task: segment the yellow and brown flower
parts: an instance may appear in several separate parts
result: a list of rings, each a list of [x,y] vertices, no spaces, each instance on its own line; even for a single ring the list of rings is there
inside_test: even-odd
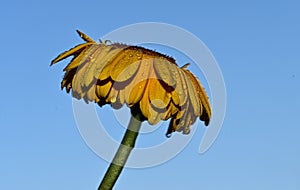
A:
[[[62,53],[53,60],[51,64],[52,65],[70,56],[74,56],[68,65],[64,68],[65,74],[61,84],[62,89],[65,88],[68,94],[72,88],[72,96],[78,99],[83,99],[87,102],[95,102],[102,106],[108,104],[117,109],[121,107],[125,104],[130,107],[132,112],[141,112],[145,120],[151,124],[155,124],[162,120],[166,120],[171,119],[167,135],[175,131],[181,131],[185,134],[189,133],[190,127],[198,117],[208,125],[211,117],[211,110],[208,98],[202,86],[198,80],[190,71],[186,69],[187,65],[182,67],[178,67],[174,59],[157,52],[137,46],[131,46],[118,43],[108,44],[104,42],[97,43],[85,34],[79,31],[77,31],[80,36],[86,42]]]

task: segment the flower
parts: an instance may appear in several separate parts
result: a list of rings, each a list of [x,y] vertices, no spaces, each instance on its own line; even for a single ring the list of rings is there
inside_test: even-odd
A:
[[[132,113],[139,112],[143,114],[143,120],[147,120],[151,124],[156,124],[161,120],[166,120],[171,119],[167,133],[169,135],[175,131],[181,131],[185,134],[189,133],[191,125],[195,122],[198,116],[208,126],[211,116],[211,110],[208,98],[204,89],[197,78],[187,69],[188,63],[182,67],[178,67],[175,60],[170,57],[154,51],[138,46],[131,46],[118,43],[96,42],[85,34],[77,30],[78,33],[85,43],[80,44],[71,49],[60,54],[50,63],[52,65],[70,56],[74,56],[68,65],[64,68],[65,74],[61,83],[61,89],[66,88],[68,94],[72,88],[72,96],[78,99],[83,99],[87,102],[96,102],[100,106],[108,104],[117,109],[121,107],[125,104],[130,108]]]

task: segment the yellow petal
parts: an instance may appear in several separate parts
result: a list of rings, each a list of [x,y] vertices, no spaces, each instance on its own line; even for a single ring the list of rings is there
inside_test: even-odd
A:
[[[119,55],[121,59],[122,55],[121,55],[124,48],[119,48],[118,45],[114,44],[110,45],[101,44],[99,45],[104,46],[103,50],[103,54],[99,55],[95,58],[96,66],[94,76],[99,79],[103,80],[109,77],[110,73],[111,65],[116,64],[112,62],[120,58],[119,57]],[[104,70],[106,67],[106,71]],[[100,77],[101,75],[102,73],[102,77]],[[103,77],[104,75],[105,77]],[[106,76],[105,75],[106,73]]]
[[[125,101],[125,90],[119,90],[118,96],[118,100],[121,105],[124,105]]]
[[[75,97],[80,99],[81,98],[84,96],[84,91],[83,93],[81,84],[85,69],[84,64],[83,66],[78,68],[77,71],[74,76],[72,82],[72,93],[74,96]]]
[[[176,107],[172,101],[170,101],[169,106],[168,104],[167,110],[162,119],[165,120],[167,120],[176,114],[177,111],[178,113],[178,108]]]
[[[154,89],[153,89],[155,84],[155,81],[159,83],[155,77],[153,69],[150,69],[149,78],[142,98],[140,102],[140,107],[142,114],[143,112],[144,117],[146,117],[149,123],[149,124],[154,125],[158,123],[166,114],[167,109],[166,106],[168,105],[164,105],[164,106],[165,107],[158,111],[159,110],[157,110],[153,108],[159,105],[153,100],[159,101],[156,99],[152,99],[152,102],[150,102],[150,96],[153,98],[157,97],[152,95],[153,91],[153,90],[157,91],[160,91],[156,89]],[[159,98],[168,98],[166,97],[160,97],[159,95]],[[153,68],[151,65],[150,68]],[[151,60],[152,59],[148,60],[151,61]]]
[[[149,107],[149,112],[148,123],[152,125],[154,125],[158,123],[159,123],[159,120],[160,122],[162,115],[165,113],[160,113],[153,109],[151,105]]]
[[[102,70],[105,66],[105,65],[109,64],[109,59],[110,59],[117,54],[117,53],[121,51],[117,49],[113,46],[107,46],[107,45],[103,43],[104,44],[97,45],[95,50],[88,53],[87,52],[88,59],[87,57],[87,62],[88,62],[86,66],[87,68],[84,75],[83,82],[82,86],[90,86],[92,82],[94,82],[99,76]]]
[[[111,91],[109,95],[111,103],[111,106],[116,109],[120,109],[124,104],[125,100],[124,102],[124,90],[118,90],[113,87],[112,87]]]
[[[147,84],[147,80],[144,80],[139,83],[135,85],[130,85],[133,83],[131,83],[125,87],[125,95],[124,93],[126,103],[131,106],[132,105],[138,103],[138,101],[140,101],[142,97],[145,92],[144,90]]]
[[[70,63],[62,70],[66,72],[67,72],[73,69],[75,69],[82,63],[83,63],[82,61],[83,57],[85,54],[92,46],[91,46],[87,48],[82,51],[70,61]]]
[[[174,79],[174,76],[170,69],[170,68],[176,64],[172,63],[167,59],[160,57],[158,58],[154,58],[154,68],[157,75],[158,79],[160,79],[166,83],[168,85],[172,87],[174,87],[176,83],[176,79]]]
[[[86,102],[91,101],[95,101],[97,96],[96,95],[96,91],[95,93],[96,89],[96,85],[92,85],[91,87],[87,88],[87,91],[84,98]]]
[[[78,69],[73,69],[69,71],[66,71],[66,72],[63,79],[61,83],[61,88],[62,90],[65,86],[68,93],[69,93],[70,90],[72,85],[71,86],[75,73],[76,75],[76,70]]]
[[[140,109],[144,117],[148,119],[149,116],[151,116],[149,111],[150,107],[150,103],[148,97],[148,87],[146,86],[145,90],[141,99],[139,103],[140,107]]]
[[[54,59],[51,61],[51,65],[52,65],[70,56],[75,55],[80,52],[84,50],[86,48],[93,44],[96,44],[93,42],[89,42],[91,43],[86,43],[80,44],[72,48],[71,49],[60,54]]]
[[[96,69],[100,71],[100,75],[97,77],[101,80],[104,80],[110,77],[111,77],[111,71],[114,66],[114,65],[118,64],[119,61],[125,56],[126,56],[125,51],[124,53],[124,48],[119,48],[116,46],[111,45],[113,50],[110,51],[108,55],[107,55],[105,60],[104,67]],[[104,62],[103,60],[99,60],[99,61],[103,61]]]
[[[152,59],[149,59],[149,56],[143,56],[140,65],[139,69],[137,72],[137,73],[129,84],[125,87],[125,100],[129,106],[137,103],[142,97],[145,92],[146,84],[147,86],[148,79],[150,76],[151,71],[152,67]]]
[[[85,62],[85,67],[86,67],[82,81],[82,86],[86,87],[90,86],[93,81],[94,83],[96,78],[94,74],[95,73],[95,69],[98,63],[94,60],[96,60],[95,57],[102,55],[104,51],[103,48],[104,50],[103,46],[97,45],[94,46],[96,47],[93,47],[93,50],[89,51],[86,52],[85,59],[83,60],[81,60]],[[91,50],[92,48],[92,47],[90,48]]]
[[[122,82],[126,81],[132,77],[133,76],[134,76],[138,69],[140,65],[141,59],[141,57],[136,55],[140,55],[142,53],[141,50],[135,49],[127,49],[129,50],[124,50],[125,55],[112,67],[110,74],[113,80],[118,82]]]
[[[108,95],[112,86],[112,81],[108,80],[104,82],[104,81],[99,82],[99,84],[97,84],[96,91],[96,93],[99,99],[106,98]]]
[[[201,117],[203,115],[204,118],[200,119],[204,121],[205,121],[206,125],[208,125],[211,115],[211,109],[207,94],[206,93],[204,89],[199,81],[190,71],[187,70],[185,71],[190,78],[197,93],[199,101],[199,103],[201,106],[201,108],[198,115],[199,116]],[[207,116],[205,116],[202,114],[207,114]]]
[[[149,100],[153,106],[159,109],[166,109],[167,105],[168,106],[171,99],[171,94],[167,92],[166,91],[162,86],[158,80],[156,79],[149,79],[148,85],[149,91]]]
[[[108,102],[112,104],[116,103],[117,102],[118,90],[116,90],[112,85],[112,87],[107,97],[106,98],[106,102]]]
[[[187,86],[183,72],[179,68],[173,71],[174,74],[175,72],[176,83],[176,87],[174,91],[173,90],[171,94],[172,96],[172,100],[176,106],[182,107],[186,102],[188,97],[187,88]]]
[[[194,111],[194,114],[197,115],[198,115],[200,111],[200,107],[199,103],[200,104],[197,93],[196,94],[196,90],[193,85],[190,79],[186,73],[184,73],[185,81],[186,79],[188,93],[188,97],[190,101],[190,105],[194,109],[189,111]]]
[[[81,30],[76,30],[80,37],[87,42],[92,42],[97,43],[87,35],[80,31]]]
[[[135,75],[140,65],[140,61],[138,61],[131,63],[126,60],[125,61],[124,58],[121,60],[120,60],[119,64],[117,64],[115,68],[111,70],[111,76],[114,81],[120,82],[124,82],[128,80]]]
[[[171,134],[172,132],[179,131],[186,122],[185,120],[187,115],[186,108],[183,109],[178,111],[172,118],[170,122],[167,134],[167,136]]]
[[[90,63],[90,60],[88,55],[97,50],[97,46],[91,46],[87,51],[82,54],[84,54],[81,58],[81,60],[77,59],[76,58],[78,66],[79,67],[69,70],[71,71],[66,71],[66,74],[64,78],[67,78],[66,84],[72,82],[72,88],[74,92],[73,94],[77,96],[76,97],[82,98],[87,90],[86,88],[85,93],[82,89],[84,86],[84,82],[86,70],[87,70]],[[69,81],[69,77],[71,80],[73,81]],[[71,62],[71,64],[73,63],[75,62]]]

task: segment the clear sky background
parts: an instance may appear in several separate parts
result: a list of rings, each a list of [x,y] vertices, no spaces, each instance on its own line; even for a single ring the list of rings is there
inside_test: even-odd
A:
[[[0,77],[1,90],[0,113],[0,189],[13,190],[19,189],[44,190],[62,189],[83,190],[96,189],[108,165],[88,148],[77,130],[72,111],[71,96],[60,90],[60,83],[66,62],[50,68],[50,61],[59,53],[81,42],[74,30],[80,29],[96,39],[117,28],[129,24],[148,21],[163,22],[177,25],[190,31],[203,41],[213,53],[219,64],[224,76],[228,95],[226,116],[222,130],[217,140],[208,152],[203,155],[197,153],[204,129],[201,124],[190,144],[176,157],[163,165],[145,169],[125,169],[116,185],[117,190],[129,189],[133,190],[168,189],[179,190],[183,189],[230,190],[283,190],[300,190],[300,127],[299,123],[300,101],[300,6],[297,0],[275,1],[190,1],[61,1],[56,0],[48,1],[20,1],[12,0],[1,3],[0,11],[1,35],[0,58],[1,62]],[[156,134],[158,139],[164,138],[164,129],[162,133]],[[138,142],[144,141],[142,135]]]

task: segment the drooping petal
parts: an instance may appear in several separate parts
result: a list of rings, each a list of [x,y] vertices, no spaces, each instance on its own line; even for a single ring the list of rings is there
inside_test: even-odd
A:
[[[102,80],[104,80],[110,77],[111,67],[116,64],[117,64],[120,59],[124,56],[123,51],[126,48],[122,46],[118,47],[120,46],[118,44],[114,44],[110,45],[100,44],[100,46],[103,46],[103,54],[96,57],[95,60],[96,66],[94,72],[94,76],[99,79]]]
[[[94,101],[98,100],[100,98],[95,98],[97,97],[96,94],[96,85],[92,85],[91,87],[84,89],[86,92],[83,98],[86,103]]]
[[[117,102],[118,92],[118,90],[113,87],[115,86],[112,86],[110,91],[107,97],[106,98],[106,102],[109,103],[113,104]]]
[[[172,99],[175,105],[181,107],[185,104],[186,104],[188,97],[187,86],[183,72],[179,68],[175,71],[173,72],[178,73],[174,76],[178,76],[176,78],[176,87],[174,91],[172,91]]]
[[[81,83],[84,76],[84,72],[86,68],[85,69],[84,65],[80,65],[82,66],[78,67],[77,71],[74,75],[72,82],[72,94],[75,98],[80,99],[84,96],[84,91],[83,93]]]
[[[186,83],[183,79],[182,81],[182,75],[179,68],[175,65],[171,65],[170,69],[176,81],[176,85],[174,90],[171,92],[172,96],[172,101],[173,101],[175,105],[179,106],[179,107],[184,105],[185,104],[187,99],[186,89]]]
[[[111,69],[110,75],[113,80],[119,82],[124,82],[128,80],[135,75],[139,68],[140,67],[141,59],[137,54],[141,54],[141,51],[135,48],[133,49],[128,49],[124,50],[125,54],[125,56],[116,63],[118,64],[113,65]]]
[[[62,90],[65,86],[66,87],[66,91],[69,93],[72,86],[71,83],[72,85],[72,81],[77,69],[77,68],[66,72],[63,79],[61,83],[61,88]]]
[[[86,47],[86,48],[79,52],[78,53],[77,55],[74,55],[74,57],[71,61],[64,69],[64,71],[68,71],[72,69],[76,68],[81,64],[83,63],[84,57],[92,52],[96,49],[98,45],[97,44],[93,44],[91,45]]]
[[[100,81],[97,83],[96,90],[96,95],[97,95],[99,99],[103,99],[107,97],[113,84],[111,80],[107,80],[105,81]]]
[[[108,78],[112,76],[111,75],[112,71],[111,71],[114,66],[114,65],[118,64],[121,59],[126,56],[125,51],[124,53],[124,48],[120,48],[122,49],[115,49],[111,51],[110,57],[106,57],[108,58],[103,68],[101,69],[100,74],[97,79],[104,80]]]
[[[197,115],[199,114],[200,110],[200,103],[198,99],[198,96],[194,87],[190,79],[184,71],[180,71],[183,72],[183,75],[185,79],[187,86],[188,93],[188,97],[190,102],[190,106],[194,109],[192,110],[189,111],[194,111],[194,114]]]
[[[96,42],[92,39],[90,37],[79,30],[76,30],[76,31],[82,39],[86,41],[87,42],[94,42],[94,43]]]
[[[97,60],[102,56],[105,55],[105,47],[104,47],[100,45],[95,45],[95,47],[91,47],[90,49],[94,49],[86,53],[86,59],[85,61],[87,62],[85,67],[86,67],[83,75],[84,75],[83,79],[82,80],[82,86],[85,87],[91,86],[91,83],[96,81],[95,70],[96,66],[98,65],[102,65],[103,63],[102,61],[98,61],[96,63],[96,58],[98,58]]]
[[[109,46],[103,43],[104,44],[101,44],[97,45],[97,49],[94,51],[89,53],[89,57],[87,67],[84,76],[82,86],[86,87],[92,85],[90,84],[96,80],[94,79],[96,79],[100,78],[100,74],[103,73],[103,68],[111,62],[110,60],[112,60],[120,53],[122,49],[118,49],[113,45],[109,45]]]
[[[177,113],[179,109],[176,107],[172,101],[171,100],[168,106],[168,109],[164,118],[162,119],[167,120],[172,117]]]
[[[199,116],[202,121],[205,121],[205,125],[208,125],[211,115],[211,109],[210,104],[208,100],[208,97],[204,89],[201,84],[198,80],[190,71],[186,70],[185,71],[191,80],[193,84],[193,86],[197,93],[199,101],[199,105],[200,104],[202,109],[200,111],[197,115]]]
[[[150,108],[150,104],[148,96],[148,84],[145,89],[144,93],[139,103],[140,107],[140,109],[144,117],[148,119],[150,116],[151,118],[151,114],[149,110]]]
[[[173,63],[169,63],[171,62],[169,60],[164,58],[158,57],[159,58],[154,58],[154,69],[157,75],[158,79],[162,80],[163,81],[168,85],[171,87],[174,87],[176,83],[176,79],[175,79],[173,74],[170,69],[171,66],[172,68]]]
[[[64,59],[65,59],[70,56],[75,55],[82,51],[86,48],[94,44],[95,44],[95,42],[92,42],[88,43],[80,44],[71,49],[60,54],[54,59],[51,61],[51,65],[53,65],[58,62]]]
[[[148,57],[145,55],[143,55],[142,60],[140,64],[139,71],[138,69],[137,73],[130,83],[125,87],[125,100],[129,106],[136,104],[142,97],[145,92],[145,90],[148,80],[149,77],[150,79],[150,73],[152,66],[153,62],[152,64],[153,59]]]
[[[154,125],[158,123],[161,119],[161,115],[165,114],[164,113],[160,113],[158,112],[154,109],[153,108],[151,105],[151,103],[149,103],[149,107],[148,107],[150,115],[149,115],[148,119],[148,123],[152,125]]]
[[[87,93],[87,88],[83,89],[84,85],[83,85],[86,75],[85,76],[86,70],[87,70],[90,63],[90,59],[88,55],[92,54],[93,53],[97,50],[97,46],[94,46],[94,45],[80,53],[70,64],[71,64],[77,61],[78,67],[72,68],[74,69],[67,70],[62,83],[62,87],[67,87],[67,92],[69,91],[72,86],[72,93],[75,97],[79,99],[85,97],[85,93]],[[77,59],[75,59],[79,57],[81,58],[81,60]]]
[[[159,109],[166,109],[167,105],[168,106],[171,99],[171,93],[167,92],[162,86],[158,80],[159,79],[155,79],[151,78],[153,79],[149,79],[149,85],[148,83],[149,93],[148,91],[149,100],[153,106]]]

